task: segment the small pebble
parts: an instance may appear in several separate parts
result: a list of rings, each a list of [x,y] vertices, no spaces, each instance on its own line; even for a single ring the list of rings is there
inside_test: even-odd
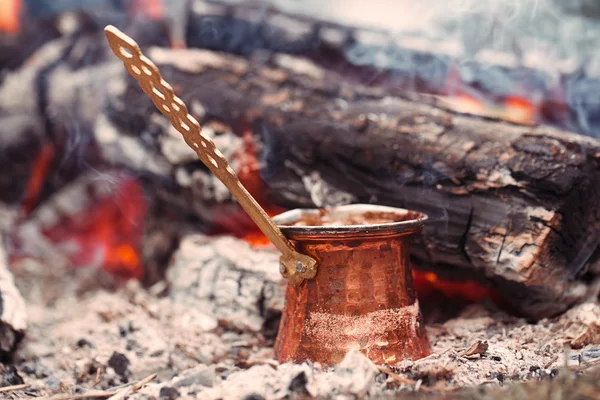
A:
[[[126,337],[128,332],[127,331],[126,327],[122,326],[119,326],[119,334],[122,338]]]
[[[308,379],[305,372],[302,371],[292,379],[288,387],[288,390],[293,393],[302,394],[308,395],[309,394],[306,386],[308,382]]]
[[[108,364],[119,376],[123,377],[127,374],[130,362],[126,356],[118,352],[114,352],[110,358]]]
[[[162,387],[160,390],[159,395],[159,399],[164,400],[174,400],[178,398],[179,398],[180,394],[179,394],[178,390],[172,387]]]
[[[59,379],[54,376],[50,376],[43,380],[44,384],[44,387],[52,391],[59,391],[61,387],[61,383]]]
[[[24,382],[23,380],[20,376],[17,370],[14,366],[8,366],[4,372],[2,374],[2,381],[1,385],[2,387],[23,384]]]
[[[77,346],[81,348],[86,347],[92,348],[94,347],[91,342],[84,338],[78,339]]]
[[[251,393],[243,398],[243,400],[264,400],[266,399],[262,396],[256,393]]]

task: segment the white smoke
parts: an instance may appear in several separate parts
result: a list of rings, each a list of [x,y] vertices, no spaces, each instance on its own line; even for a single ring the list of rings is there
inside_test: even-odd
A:
[[[399,36],[418,34],[445,41],[453,40],[461,43],[463,47],[462,59],[473,57],[482,51],[491,50],[524,54],[528,57],[542,56],[559,60],[577,60],[579,65],[595,57],[595,43],[600,35],[600,22],[590,16],[600,18],[600,2],[592,0],[428,0],[421,1],[405,0],[374,0],[367,3],[361,0],[264,0],[284,10],[309,15],[316,18],[354,26],[360,26],[386,31]]]

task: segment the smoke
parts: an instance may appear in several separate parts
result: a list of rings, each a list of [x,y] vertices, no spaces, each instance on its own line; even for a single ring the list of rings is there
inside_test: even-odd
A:
[[[596,14],[588,12],[593,7],[600,15],[600,6],[590,0],[585,1],[567,2],[556,0],[450,0],[446,1],[432,0],[417,2],[409,0],[382,0],[370,2],[368,8],[361,0],[331,0],[327,2],[316,0],[272,0],[267,1],[284,10],[306,14],[315,18],[334,21],[352,26],[360,26],[384,33],[391,32],[391,40],[398,37],[406,38],[417,35],[443,42],[453,41],[459,45],[457,56],[462,60],[475,59],[481,52],[494,51],[530,57],[546,57],[557,60],[576,59],[581,63],[595,53],[595,42],[600,33],[600,25],[593,18]],[[350,57],[363,65],[370,56],[369,64],[376,66],[402,68],[405,60],[399,59],[383,46],[379,51],[367,51],[359,45],[350,52]],[[440,49],[431,48],[435,53]]]
[[[538,53],[557,59],[577,59],[580,63],[594,53],[594,43],[600,32],[600,26],[595,21],[574,12],[574,6],[567,9],[572,11],[568,14],[560,2],[552,0],[461,0],[413,2],[400,0],[392,2],[382,0],[370,3],[368,11],[360,1],[348,0],[343,11],[336,8],[337,1],[326,2],[321,8],[314,8],[311,1],[275,0],[271,2],[286,8],[301,10],[318,18],[333,18],[350,25],[355,24],[390,32],[396,37],[409,37],[416,34],[443,42],[453,41],[459,45],[457,56],[464,60],[475,59],[480,52],[491,51],[504,52],[514,55]],[[370,51],[372,66],[403,68],[393,56],[385,56],[385,50]],[[365,49],[353,49],[350,57],[363,53],[359,62],[364,63],[366,59]]]
[[[600,137],[600,98],[598,94],[600,91],[600,81],[589,79],[584,76],[576,75],[569,77],[565,85],[565,89],[567,102],[571,107],[575,115],[575,120],[578,126],[587,134],[591,136]]]
[[[548,121],[538,113],[536,122],[557,123],[562,129],[569,129],[591,136],[600,137],[600,107],[594,80],[600,78],[600,57],[595,50],[596,42],[600,34],[600,2],[588,0],[565,2],[553,0],[461,0],[412,2],[400,0],[371,2],[367,10],[360,1],[348,0],[343,10],[337,8],[337,1],[327,2],[318,10],[312,1],[272,0],[278,6],[311,15],[316,18],[336,20],[347,25],[361,25],[369,28],[370,35],[363,32],[347,45],[344,54],[348,62],[357,66],[374,67],[376,76],[389,72],[390,84],[402,90],[453,95],[459,91],[483,102],[493,102],[506,97],[520,96],[539,108],[545,102],[555,102],[557,92],[561,100],[570,110],[570,120],[562,121],[558,115],[551,115]]]

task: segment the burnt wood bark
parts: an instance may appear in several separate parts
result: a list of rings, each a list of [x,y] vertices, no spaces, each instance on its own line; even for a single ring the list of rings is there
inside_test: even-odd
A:
[[[418,27],[413,27],[414,9],[395,13],[393,33],[377,26],[377,22],[362,26],[349,25],[357,15],[351,10],[347,16],[336,15],[332,8],[325,6],[320,9],[274,0],[267,6],[261,2],[234,4],[220,0],[197,0],[188,20],[187,45],[246,56],[265,50],[306,56],[322,67],[342,73],[345,78],[360,83],[407,91],[434,94],[453,94],[464,91],[502,106],[505,99],[518,96],[532,103],[537,109],[533,115],[516,117],[581,133],[598,138],[600,134],[600,110],[594,96],[599,86],[597,67],[591,60],[585,32],[594,29],[593,14],[577,15],[581,28],[572,30],[564,43],[555,39],[569,18],[561,18],[562,13],[575,12],[581,7],[548,4],[529,18],[526,12],[507,18],[512,22],[507,26],[503,21],[512,8],[508,5],[493,9],[484,8],[479,11],[437,8],[429,13]],[[567,52],[552,50],[562,46],[568,48]],[[390,12],[404,9],[398,4]],[[500,42],[492,37],[503,37]]]
[[[424,240],[415,251],[416,266],[456,278],[477,278],[494,286],[506,300],[527,316],[537,318],[558,313],[585,295],[587,285],[577,278],[598,243],[596,193],[598,186],[598,143],[591,139],[547,128],[522,127],[500,122],[456,115],[430,105],[388,95],[384,90],[353,85],[305,60],[277,54],[266,64],[204,51],[168,51],[156,49],[147,54],[160,64],[166,78],[178,89],[183,99],[213,134],[216,121],[222,123],[220,135],[250,129],[256,136],[269,201],[289,207],[325,206],[347,202],[373,202],[420,210],[431,216]],[[109,102],[107,124],[138,143],[140,132],[155,132],[155,147],[144,145],[157,162],[166,161],[176,184],[167,198],[176,198],[179,205],[194,212],[220,201],[201,179],[188,178],[204,168],[189,157],[176,159],[165,153],[166,146],[156,146],[167,139],[151,121],[161,120],[151,103],[142,99],[142,91],[128,77],[125,91]],[[159,193],[166,193],[164,184]]]
[[[454,114],[423,102],[400,97],[386,89],[360,86],[303,58],[277,53],[257,54],[251,60],[204,50],[167,50],[157,48],[145,50],[186,103],[238,171],[247,167],[247,147],[242,136],[253,135],[264,187],[258,182],[253,192],[269,203],[291,207],[322,206],[351,202],[373,202],[416,209],[431,215],[423,243],[415,247],[415,265],[455,278],[476,278],[493,286],[522,313],[534,319],[558,313],[584,297],[588,288],[580,273],[598,243],[596,192],[598,185],[598,141],[544,127],[525,127]],[[19,120],[36,122],[14,126],[10,133],[16,147],[28,128],[44,138],[43,119],[52,114],[52,139],[61,144],[74,133],[67,128],[77,121],[78,154],[94,154],[85,161],[95,168],[124,167],[146,182],[150,201],[161,200],[184,219],[191,215],[208,224],[235,227],[248,223],[222,184],[208,172],[120,64],[108,51],[96,54],[94,66],[81,66],[73,52],[61,51],[56,66],[45,73],[45,108],[37,108],[24,98],[14,100],[27,106],[14,106],[3,118],[19,115]],[[37,93],[36,80],[41,66],[31,65],[6,77],[1,95],[10,96],[10,81]]]
[[[267,339],[274,340],[285,297],[285,281],[277,271],[278,255],[271,249],[259,250],[251,247],[243,241],[229,237],[212,238],[201,235],[187,235],[183,239],[173,257],[167,276],[170,287],[170,297],[192,308],[202,305],[205,311],[216,318],[223,326],[243,332],[262,332]]]

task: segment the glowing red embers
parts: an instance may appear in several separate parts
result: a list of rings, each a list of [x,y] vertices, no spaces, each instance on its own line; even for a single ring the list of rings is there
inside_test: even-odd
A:
[[[142,15],[147,17],[153,20],[161,20],[164,15],[163,5],[161,0],[132,0],[129,6],[128,11],[131,15]]]
[[[508,121],[527,125],[531,125],[536,122],[538,115],[538,107],[527,99],[515,96],[510,96],[504,99],[504,111],[505,109],[504,118]]]
[[[24,198],[22,204],[23,211],[27,214],[32,210],[36,203],[43,187],[51,163],[55,155],[55,148],[53,144],[48,142],[41,147],[33,163],[31,173],[25,191]]]
[[[456,69],[452,68],[447,75],[445,84],[442,92],[439,97],[440,103],[451,110],[462,113],[486,117],[499,119],[523,125],[534,125],[538,120],[540,111],[540,107],[537,102],[530,98],[525,97],[526,91],[522,88],[516,91],[514,95],[506,96],[495,96],[474,87],[462,79],[460,72]]]
[[[21,0],[0,0],[0,31],[7,33],[14,34],[18,32],[20,28],[20,22],[19,18],[21,9]]]
[[[536,123],[538,116],[538,109],[532,102],[527,99],[515,96],[510,96],[501,101],[495,101],[483,98],[478,98],[465,93],[457,93],[452,96],[442,97],[440,100],[441,104],[450,109],[457,112],[485,117],[500,119],[522,125],[531,125]]]
[[[236,158],[238,165],[236,172],[241,183],[263,208],[271,218],[272,217],[285,211],[285,209],[269,203],[266,193],[265,183],[260,175],[260,164],[257,155],[252,133],[248,127],[243,127],[243,145],[241,150],[236,154]],[[255,247],[263,247],[271,245],[270,241],[250,219],[245,211],[237,204],[227,211],[223,210],[218,215],[214,215],[212,221],[215,225],[211,234],[230,234],[243,239]]]
[[[142,278],[144,273],[140,258],[140,249],[143,232],[143,223],[147,209],[141,185],[134,178],[126,178],[117,183],[113,196],[103,199],[91,208],[60,223],[43,233],[62,250],[73,264],[77,266],[90,266],[104,269],[112,274],[126,278]]]
[[[463,299],[469,302],[477,303],[487,299],[496,300],[496,295],[491,289],[480,283],[471,280],[457,281],[444,279],[440,279],[435,273],[415,270],[413,270],[413,278],[415,287],[419,296],[423,298],[436,291],[449,298],[456,298]]]

